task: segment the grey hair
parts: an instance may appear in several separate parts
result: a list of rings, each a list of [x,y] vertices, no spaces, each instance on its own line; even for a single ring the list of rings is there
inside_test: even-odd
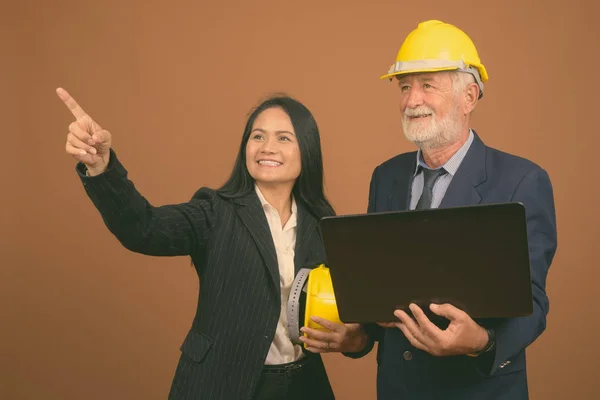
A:
[[[476,83],[475,79],[471,73],[465,72],[455,71],[451,71],[451,77],[453,84],[454,94],[455,96],[459,94],[466,89],[469,84]]]
[[[457,98],[460,94],[466,90],[467,86],[473,83],[477,83],[474,77],[471,73],[465,72],[455,71],[451,71],[451,77],[453,84],[453,89],[454,93],[453,94],[454,98]],[[475,108],[469,113],[472,114]]]

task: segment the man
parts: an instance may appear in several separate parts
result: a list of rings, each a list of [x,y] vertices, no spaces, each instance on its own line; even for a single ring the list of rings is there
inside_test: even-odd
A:
[[[368,212],[378,212],[520,201],[526,208],[534,308],[531,316],[491,322],[474,321],[465,313],[450,304],[430,305],[430,311],[447,320],[447,325],[434,324],[417,305],[410,305],[412,316],[400,310],[394,312],[399,322],[366,327],[370,341],[361,353],[346,354],[351,357],[361,357],[371,350],[375,341],[379,341],[377,389],[379,399],[474,399],[520,400],[528,398],[525,350],[545,329],[549,303],[545,290],[546,276],[557,246],[553,191],[547,172],[530,161],[487,147],[470,125],[471,114],[482,96],[488,76],[471,39],[457,27],[438,21],[422,22],[408,35],[397,56],[397,61],[382,79],[396,80],[398,86],[403,128],[406,138],[418,146],[418,151],[399,155],[381,164],[374,170],[370,186]],[[431,231],[431,236],[422,240],[445,240]]]

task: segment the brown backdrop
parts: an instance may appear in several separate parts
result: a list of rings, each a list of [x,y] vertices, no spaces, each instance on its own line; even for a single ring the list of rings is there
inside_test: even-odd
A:
[[[248,109],[271,91],[285,91],[299,98],[313,111],[322,130],[327,192],[339,214],[365,211],[371,169],[392,155],[413,149],[402,137],[395,87],[377,78],[388,69],[405,35],[421,20],[436,18],[459,25],[474,39],[491,77],[485,95],[477,109],[473,125],[487,144],[530,158],[547,169],[554,183],[559,232],[559,250],[547,281],[551,305],[547,331],[528,351],[530,388],[533,399],[596,398],[599,318],[597,303],[598,197],[595,155],[599,142],[595,116],[599,88],[595,70],[600,60],[596,48],[600,33],[592,8],[598,7],[593,0],[476,2],[324,1],[283,2],[279,1],[176,2],[150,1],[3,1],[0,16],[2,35],[1,78],[2,161],[0,301],[0,399],[166,399],[181,343],[194,315],[198,283],[187,258],[154,258],[127,252],[108,232],[76,178],[73,160],[63,152],[70,115],[53,92],[58,85],[69,89],[89,113],[114,134],[114,144],[137,186],[155,204],[186,201],[200,185],[219,186],[230,172]],[[335,391],[340,399],[375,399],[375,363],[372,354],[358,362],[333,355],[325,358]]]

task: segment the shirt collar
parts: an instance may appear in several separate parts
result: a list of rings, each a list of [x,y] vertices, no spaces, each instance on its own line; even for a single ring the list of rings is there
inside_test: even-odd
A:
[[[467,141],[463,144],[459,150],[455,152],[453,156],[442,166],[446,171],[446,172],[452,176],[454,176],[463,160],[472,143],[474,139],[474,135],[472,130],[470,128],[469,135]],[[417,164],[413,176],[417,175],[421,168],[431,169],[424,161],[421,149],[417,150]]]
[[[257,184],[255,182],[255,190],[263,208],[264,210],[267,206],[273,209],[275,208],[270,204],[268,202],[260,190]],[[294,195],[292,193],[292,205],[291,209],[292,213],[292,216],[295,217],[297,213],[297,206]]]

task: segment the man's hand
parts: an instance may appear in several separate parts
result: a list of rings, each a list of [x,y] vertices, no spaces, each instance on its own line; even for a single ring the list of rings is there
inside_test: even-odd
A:
[[[70,94],[62,88],[57,88],[56,93],[69,109],[76,120],[69,125],[69,132],[67,135],[66,152],[71,155],[78,161],[83,163],[87,166],[89,175],[96,175],[102,173],[106,168],[109,162],[111,142],[111,135],[108,131],[104,130],[84,111]]]
[[[443,331],[429,320],[421,308],[412,303],[409,307],[415,319],[411,318],[407,313],[401,310],[397,310],[393,313],[401,321],[396,323],[380,323],[384,327],[390,327],[394,326],[400,329],[413,346],[436,356],[448,356],[470,354],[481,350],[488,344],[488,335],[486,330],[475,322],[463,311],[449,304],[430,304],[430,310],[437,315],[447,318],[450,322],[449,326]]]
[[[300,340],[306,344],[308,350],[314,353],[337,352],[358,352],[364,349],[368,340],[367,335],[362,325],[358,324],[340,324],[312,315],[311,320],[328,329],[330,332],[303,327],[300,330],[308,336],[301,336]]]

